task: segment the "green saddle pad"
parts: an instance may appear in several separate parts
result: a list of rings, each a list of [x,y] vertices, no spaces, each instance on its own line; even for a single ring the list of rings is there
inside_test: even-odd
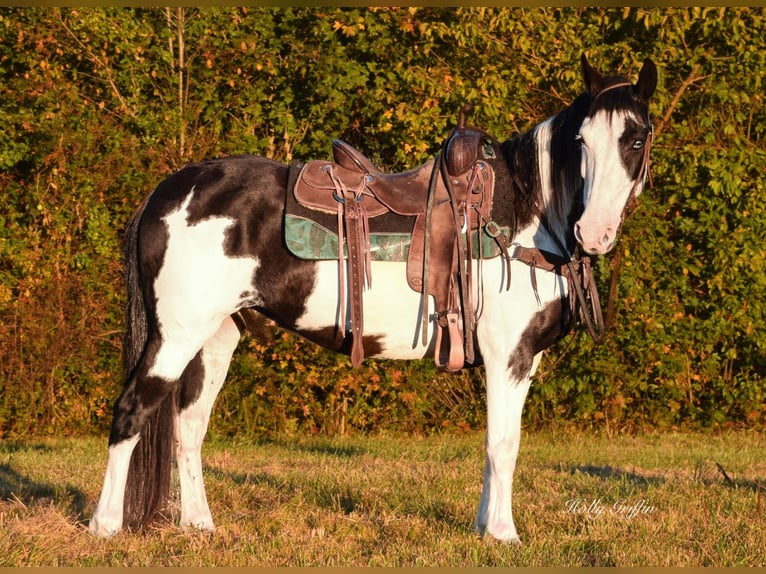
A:
[[[298,258],[312,260],[330,260],[338,258],[338,236],[336,231],[330,230],[316,222],[306,218],[287,214],[285,218],[285,242],[290,252]],[[370,244],[371,260],[382,261],[406,261],[409,253],[410,234],[404,233],[375,233],[370,235]],[[344,256],[348,255],[344,244]]]
[[[338,258],[338,237],[337,233],[310,219],[292,214],[286,214],[284,221],[284,230],[285,242],[289,251],[298,258],[309,260],[333,260]],[[370,252],[371,260],[378,261],[407,261],[411,237],[410,233],[384,232],[379,232],[370,234]],[[500,255],[500,250],[495,240],[482,231],[482,250],[484,258],[491,258]],[[479,255],[477,241],[473,241],[473,258],[478,259]],[[509,228],[503,227],[502,232],[507,236],[509,232]],[[344,256],[348,255],[344,245]]]

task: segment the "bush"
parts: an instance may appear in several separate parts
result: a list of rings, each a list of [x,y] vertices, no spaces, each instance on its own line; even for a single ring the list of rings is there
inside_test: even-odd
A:
[[[0,437],[104,431],[110,423],[110,405],[120,391],[119,346],[122,321],[121,234],[133,210],[159,180],[188,161],[232,153],[258,153],[281,160],[328,157],[331,138],[340,137],[365,150],[378,163],[390,170],[418,165],[436,150],[463,102],[475,104],[474,122],[502,139],[528,128],[560,108],[582,90],[578,61],[582,51],[600,68],[635,75],[644,57],[652,57],[660,68],[660,85],[652,106],[657,134],[653,154],[654,187],[642,196],[638,210],[625,226],[614,330],[601,348],[581,336],[554,372],[537,378],[526,408],[526,424],[608,425],[614,429],[743,426],[763,428],[766,351],[763,293],[766,284],[764,182],[764,11],[760,9],[453,8],[25,9],[0,10],[1,41],[0,233]],[[370,363],[355,372],[341,359],[284,334],[268,344],[247,340],[238,351],[212,427],[223,434],[302,431],[330,433],[392,429],[421,432],[448,427],[471,428],[483,425],[482,374],[437,375],[430,362]],[[602,261],[600,279],[603,294],[609,285],[609,261]],[[180,66],[179,36],[185,41],[184,66]],[[544,360],[543,371],[558,357],[556,349]]]

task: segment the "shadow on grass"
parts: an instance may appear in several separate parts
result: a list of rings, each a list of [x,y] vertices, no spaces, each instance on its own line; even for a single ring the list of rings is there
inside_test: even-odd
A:
[[[368,450],[352,445],[341,445],[328,443],[322,444],[295,445],[295,448],[304,452],[323,455],[327,455],[339,458],[350,458],[360,456],[368,453]]]
[[[10,501],[27,506],[51,502],[60,503],[68,509],[78,522],[83,522],[85,518],[85,509],[87,502],[87,498],[84,492],[70,484],[57,485],[46,482],[35,481],[14,469],[12,465],[7,463],[0,463],[0,501]],[[17,449],[29,450],[37,448],[35,446],[25,445]],[[41,451],[49,452],[54,450],[48,447],[40,447]],[[3,445],[3,452],[9,452],[8,445]]]
[[[664,474],[622,469],[606,465],[601,466],[593,465],[580,465],[569,470],[570,474],[580,473],[606,480],[620,480],[641,488],[646,488],[652,485],[660,485],[680,480],[679,475],[672,473]],[[716,464],[714,470],[712,466],[701,462],[687,479],[705,486],[722,485],[731,488],[748,490],[755,492],[766,493],[766,480],[737,478],[731,478],[721,466]]]
[[[589,465],[582,465],[571,469],[570,474],[580,473],[607,480],[616,480],[623,481],[641,488],[645,488],[651,485],[656,485],[663,484],[667,482],[666,478],[659,476],[647,476],[638,474],[634,471],[629,471],[607,465],[603,466]]]
[[[10,441],[12,442],[0,442],[0,454],[10,454],[18,452],[30,452],[28,451],[43,453],[48,453],[53,452],[53,448],[47,445],[41,444],[32,444],[16,442]]]
[[[310,441],[304,442],[298,439],[274,437],[272,438],[265,438],[255,441],[255,445],[274,446],[290,450],[301,452],[331,456],[341,458],[350,458],[370,453],[370,450],[359,445],[341,444],[330,439],[326,441],[322,441],[315,438]]]

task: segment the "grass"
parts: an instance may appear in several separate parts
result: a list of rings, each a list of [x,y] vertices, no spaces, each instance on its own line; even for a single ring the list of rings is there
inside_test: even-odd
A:
[[[98,496],[106,458],[105,439],[43,440],[25,443],[0,442],[0,566],[40,565],[45,566],[482,566],[763,566],[766,562],[766,438],[753,432],[712,435],[675,434],[611,437],[582,434],[526,433],[523,438],[514,497],[515,520],[524,544],[517,547],[483,540],[471,531],[484,469],[481,434],[422,438],[370,437],[334,439],[298,438],[252,444],[240,441],[205,444],[204,451],[207,490],[217,529],[214,535],[185,531],[170,523],[139,533],[124,533],[106,541],[87,534],[87,523]],[[178,501],[174,499],[172,509],[177,524]]]

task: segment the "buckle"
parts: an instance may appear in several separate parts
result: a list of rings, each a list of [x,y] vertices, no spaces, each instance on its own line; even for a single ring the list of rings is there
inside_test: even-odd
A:
[[[484,229],[485,233],[491,238],[495,239],[502,234],[502,228],[494,220],[490,220],[485,224]]]

